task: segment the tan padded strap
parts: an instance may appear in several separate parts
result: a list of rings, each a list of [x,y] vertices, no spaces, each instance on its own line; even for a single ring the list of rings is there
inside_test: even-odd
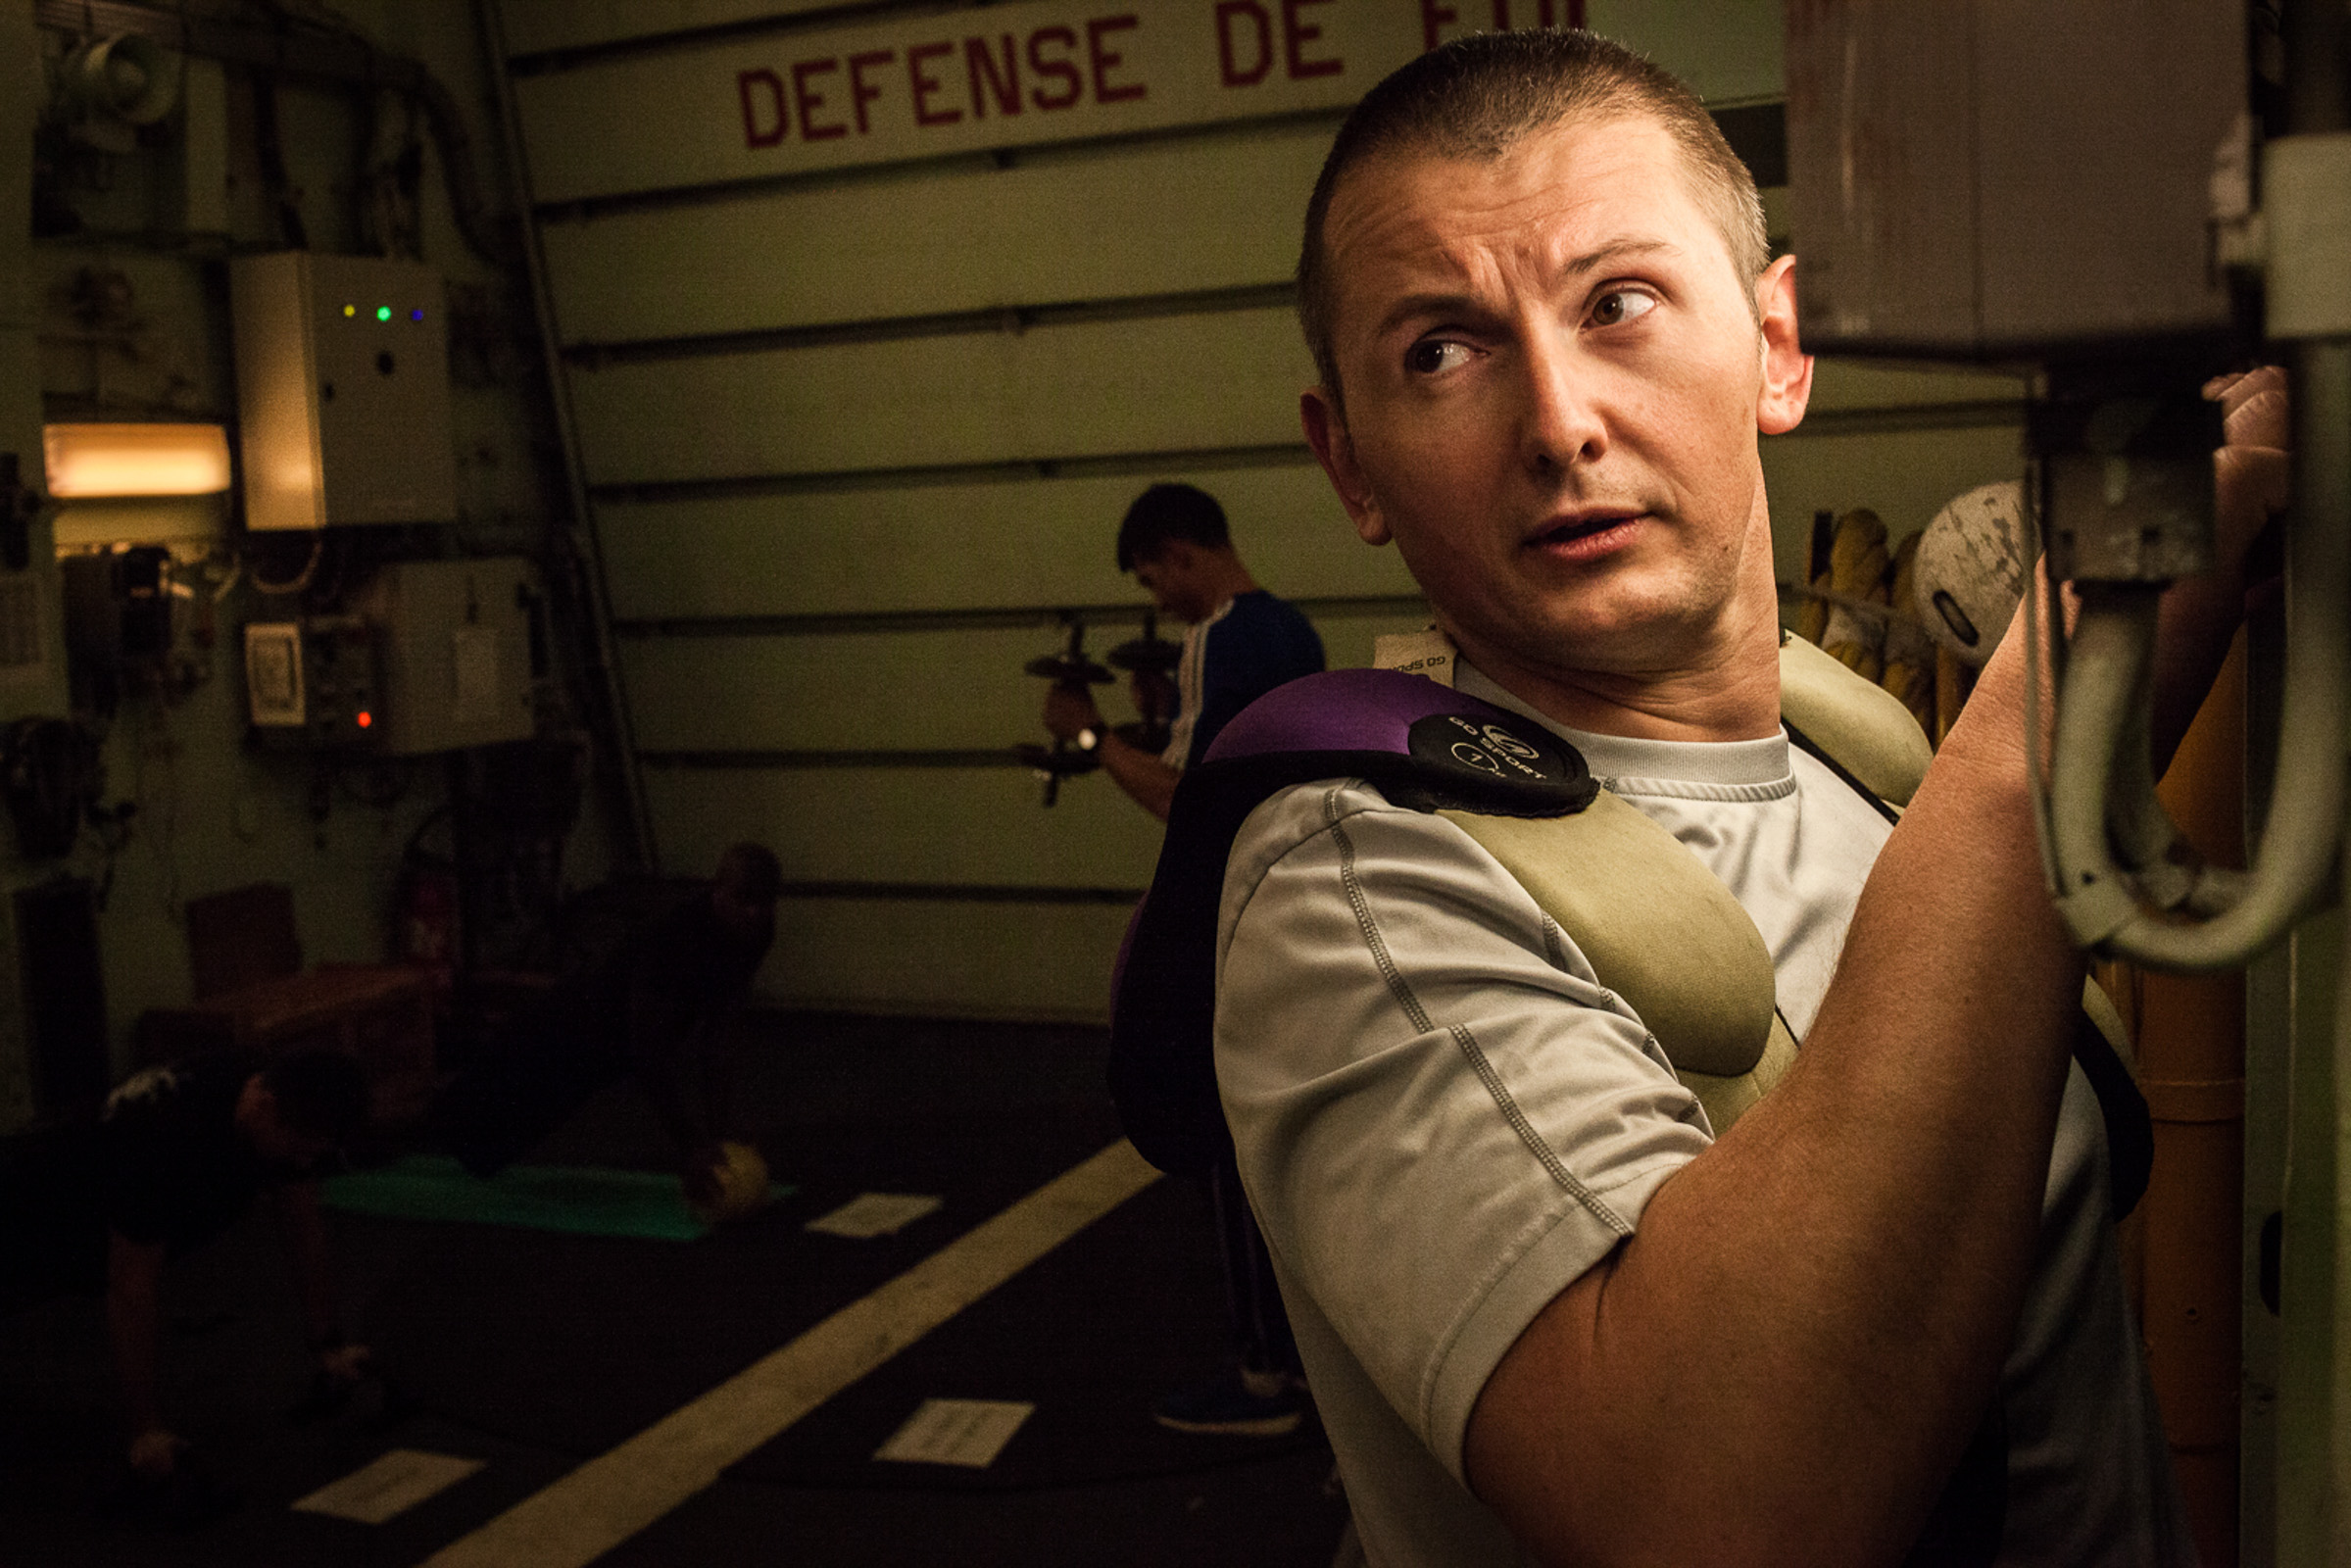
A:
[[[1667,830],[1619,798],[1602,791],[1583,813],[1548,819],[1489,816],[1449,809],[1441,811],[1495,858],[1586,956],[1597,978],[1635,1009],[1676,1067],[1735,1078],[1752,1070],[1764,1054],[1774,1016],[1775,980],[1768,951],[1751,920],[1722,882]]]
[[[2135,1081],[2138,1070],[2134,1048],[2124,1019],[2104,988],[2093,978],[2084,978],[2082,990],[2082,1008]]]
[[[1558,819],[1509,818],[1442,810],[1490,853],[1583,953],[1602,985],[1618,993],[1654,1035],[1681,1081],[1696,1096],[1717,1138],[1778,1083],[1796,1056],[1797,1044],[1774,1005],[1776,981],[1762,937],[1726,886],[1671,834],[1632,806],[1603,790],[1586,811]],[[1896,806],[1908,803],[1933,757],[1927,738],[1902,703],[1806,641],[1783,636],[1781,653],[1782,713],[1872,791]],[[1453,684],[1456,650],[1442,630],[1379,637],[1373,663]],[[2120,1036],[2119,1019],[2101,992],[2084,1002],[2110,1040]]]
[[[1718,1076],[1677,1068],[1677,1078],[1694,1094],[1705,1110],[1714,1136],[1720,1138],[1749,1108],[1774,1087],[1796,1058],[1797,1045],[1785,1022],[1775,1010],[1764,1054],[1750,1072],[1736,1076]]]
[[[1901,701],[1802,638],[1785,635],[1780,650],[1782,713],[1877,796],[1897,806],[1906,805],[1924,777],[1933,754],[1929,739]]]

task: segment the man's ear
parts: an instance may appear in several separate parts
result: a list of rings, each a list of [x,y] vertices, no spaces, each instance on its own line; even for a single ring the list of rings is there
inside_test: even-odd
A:
[[[1335,396],[1317,386],[1300,394],[1300,414],[1304,434],[1364,542],[1377,546],[1389,543],[1392,536],[1373,491],[1356,461],[1350,437]]]
[[[1763,378],[1757,406],[1757,426],[1762,434],[1781,434],[1796,428],[1808,406],[1815,363],[1801,350],[1798,335],[1795,256],[1780,257],[1756,281],[1756,298],[1761,331]]]

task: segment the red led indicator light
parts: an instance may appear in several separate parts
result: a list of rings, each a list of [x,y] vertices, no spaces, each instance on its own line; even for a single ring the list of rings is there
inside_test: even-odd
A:
[[[356,724],[363,729],[370,728],[372,721],[371,713],[367,710],[360,710],[356,715]]]

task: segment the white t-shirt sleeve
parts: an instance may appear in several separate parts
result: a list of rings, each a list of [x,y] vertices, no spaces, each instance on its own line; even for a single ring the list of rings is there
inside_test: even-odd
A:
[[[1270,1246],[1401,1418],[1457,1479],[1468,1414],[1492,1370],[1539,1310],[1632,1232],[1651,1193],[1710,1142],[1693,1097],[1675,1080],[1655,1040],[1511,877],[1462,830],[1440,817],[1391,806],[1370,786],[1345,781],[1297,787],[1264,803],[1244,826],[1228,864],[1218,947],[1216,1071],[1245,1184]]]

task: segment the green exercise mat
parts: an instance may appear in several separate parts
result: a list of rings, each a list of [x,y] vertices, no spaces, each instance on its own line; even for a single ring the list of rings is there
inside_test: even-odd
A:
[[[673,1174],[590,1167],[514,1165],[488,1179],[470,1176],[453,1156],[414,1153],[386,1166],[335,1175],[322,1183],[323,1201],[339,1209],[387,1217],[490,1224],[576,1234],[679,1241],[699,1239],[712,1228],[688,1209],[678,1179]],[[770,1200],[781,1200],[796,1189],[770,1182]]]

